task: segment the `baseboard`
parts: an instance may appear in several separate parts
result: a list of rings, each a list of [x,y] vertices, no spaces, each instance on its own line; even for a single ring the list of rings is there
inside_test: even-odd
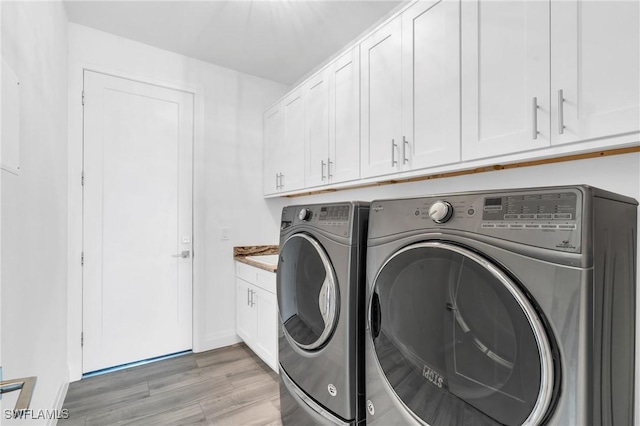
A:
[[[62,409],[66,396],[69,386],[69,382],[65,381],[60,387],[57,396],[55,400],[53,409],[56,411],[54,412],[64,415],[64,413],[62,413]],[[47,426],[55,426],[59,419],[52,418],[47,420]]]
[[[235,330],[227,330],[221,332],[213,333],[206,335],[204,339],[198,344],[194,344],[193,352],[202,352],[227,346],[235,344],[241,342],[242,340],[235,332]]]

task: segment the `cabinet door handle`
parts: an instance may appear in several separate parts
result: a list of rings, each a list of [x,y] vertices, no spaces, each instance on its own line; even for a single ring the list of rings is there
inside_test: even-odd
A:
[[[253,307],[255,303],[254,302],[253,297],[255,293],[253,290],[250,290],[250,306]]]
[[[250,291],[251,291],[248,287],[247,289],[247,305],[250,306]]]
[[[407,164],[409,161],[409,160],[406,155],[407,145],[408,147],[409,143],[405,136],[403,136],[403,164]]]
[[[537,103],[537,97],[534,97],[532,103],[532,116],[533,130],[532,137],[535,141],[537,138],[539,133],[537,127],[537,111],[539,107]]]
[[[330,180],[333,176],[331,172],[331,167],[333,163],[329,157],[328,162],[328,177]]]
[[[279,180],[279,173],[276,173],[276,188],[277,190],[280,189]]]
[[[325,179],[325,175],[324,171],[325,167],[326,164],[324,160],[321,160],[321,180],[324,181]]]
[[[396,144],[394,139],[392,139],[391,150],[391,161],[392,167],[396,167],[394,166],[398,163],[397,162],[395,159],[395,149],[397,148],[397,144]]]
[[[282,173],[280,173],[280,189],[283,189],[284,187],[284,174]]]
[[[563,120],[563,105],[565,100],[563,94],[563,90],[561,89],[559,90],[558,91],[558,134],[563,134],[564,132],[564,128],[565,128]]]

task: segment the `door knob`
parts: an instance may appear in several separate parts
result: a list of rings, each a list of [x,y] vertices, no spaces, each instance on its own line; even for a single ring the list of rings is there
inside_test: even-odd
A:
[[[190,256],[190,252],[189,250],[185,250],[178,254],[172,255],[172,257],[179,258],[189,258]]]

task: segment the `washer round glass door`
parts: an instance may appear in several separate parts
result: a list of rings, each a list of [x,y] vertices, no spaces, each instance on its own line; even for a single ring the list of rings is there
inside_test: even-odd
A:
[[[286,240],[280,251],[277,279],[277,292],[280,316],[286,334],[298,347],[309,351],[321,348],[330,338],[338,319],[339,295],[336,278],[328,256],[322,247],[316,240],[305,234],[294,234]]]
[[[519,287],[495,265],[468,249],[452,244],[434,241],[415,244],[398,251],[381,268],[375,280],[370,305],[370,326],[376,358],[387,382],[401,402],[419,421],[432,425],[449,424],[508,425],[539,424],[550,406],[553,389],[553,364],[550,344],[541,320],[533,306]]]

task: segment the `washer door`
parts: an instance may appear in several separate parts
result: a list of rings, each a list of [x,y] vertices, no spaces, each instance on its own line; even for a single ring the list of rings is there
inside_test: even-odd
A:
[[[470,250],[443,242],[425,242],[409,246],[396,253],[383,266],[376,277],[370,304],[370,327],[376,358],[388,384],[404,406],[420,421],[431,425],[494,424],[508,425],[537,424],[542,421],[550,405],[553,388],[553,363],[549,341],[537,312],[519,287],[495,265]]]
[[[339,296],[336,278],[328,256],[322,247],[316,240],[305,234],[294,234],[281,246],[277,278],[277,292],[280,316],[285,333],[289,339],[302,349],[309,351],[321,348],[330,338],[338,319]]]

